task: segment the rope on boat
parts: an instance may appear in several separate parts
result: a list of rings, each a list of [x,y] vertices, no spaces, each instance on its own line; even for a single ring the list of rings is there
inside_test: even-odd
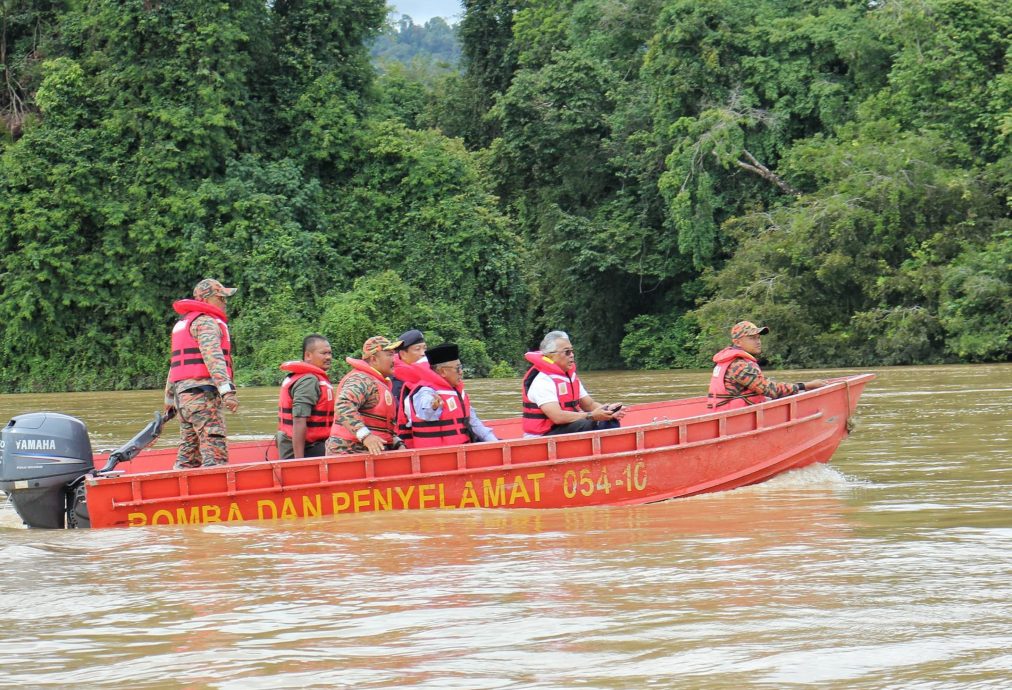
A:
[[[845,426],[847,434],[850,435],[855,427],[855,421],[852,415],[850,383],[849,380],[845,380],[846,402],[847,406],[846,411],[847,414]]]

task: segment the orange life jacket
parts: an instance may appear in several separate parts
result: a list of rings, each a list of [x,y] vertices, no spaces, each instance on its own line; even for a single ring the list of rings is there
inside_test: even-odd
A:
[[[212,378],[202,356],[198,343],[192,334],[190,328],[194,319],[202,315],[207,315],[213,318],[221,331],[221,347],[226,363],[228,378],[233,378],[230,335],[227,324],[227,316],[224,311],[207,303],[191,299],[186,299],[173,302],[173,309],[184,317],[174,325],[172,332],[169,380],[173,382],[189,379]]]
[[[430,369],[425,369],[415,386],[414,392],[423,386],[431,388],[442,399],[441,413],[439,419],[428,421],[419,416],[411,405],[412,444],[408,447],[420,448],[466,444],[471,440],[469,433],[470,405],[469,398],[462,385],[454,388],[441,376]]]
[[[279,398],[279,419],[278,430],[293,439],[294,424],[291,389],[295,382],[307,376],[315,376],[320,385],[320,396],[306,419],[306,443],[312,443],[328,438],[334,419],[334,391],[333,386],[327,374],[323,369],[303,361],[289,361],[280,365],[280,369],[291,373],[282,383]]]
[[[543,373],[550,377],[555,385],[559,403],[563,410],[580,411],[579,405],[581,384],[574,366],[568,374],[552,361],[547,360],[540,351],[525,353],[525,359],[533,365],[524,375],[522,393],[523,404],[522,429],[525,433],[543,435],[556,426],[528,396],[528,391],[538,373]]]
[[[765,396],[757,394],[742,395],[729,393],[724,380],[727,369],[734,360],[740,358],[751,360],[758,367],[756,358],[741,348],[733,347],[728,347],[715,354],[712,359],[716,364],[713,371],[709,386],[707,409],[719,408],[734,409],[760,403],[768,400]]]
[[[427,361],[419,361],[413,364],[408,364],[402,361],[399,353],[395,354],[392,387],[397,408],[396,421],[397,434],[405,443],[406,447],[412,447],[410,440],[412,435],[410,397],[417,386],[421,375],[425,371],[431,371]]]
[[[346,362],[352,367],[352,371],[345,375],[338,384],[338,396],[345,383],[351,375],[357,372],[362,372],[376,380],[379,391],[379,400],[375,407],[360,409],[358,411],[366,427],[386,444],[392,443],[394,433],[395,405],[392,395],[390,382],[364,360],[346,357]],[[352,442],[358,442],[357,436],[340,422],[336,415],[330,431],[330,436],[339,438]]]

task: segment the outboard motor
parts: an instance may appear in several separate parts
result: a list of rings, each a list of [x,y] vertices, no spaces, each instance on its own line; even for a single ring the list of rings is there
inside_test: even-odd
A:
[[[172,410],[166,415],[156,412],[153,419],[128,442],[110,454],[106,466],[95,471],[91,446],[84,423],[77,418],[53,412],[30,413],[14,417],[0,433],[0,489],[8,493],[17,512],[27,526],[46,528],[86,528],[90,525],[84,476],[114,476],[121,473],[113,470],[119,462],[129,462],[158,438],[165,423],[174,417],[176,411]]]
[[[68,486],[94,469],[92,449],[85,425],[81,420],[64,414],[49,412],[38,412],[15,416],[0,432],[0,489],[8,494],[18,514],[29,527],[64,528],[67,509]]]

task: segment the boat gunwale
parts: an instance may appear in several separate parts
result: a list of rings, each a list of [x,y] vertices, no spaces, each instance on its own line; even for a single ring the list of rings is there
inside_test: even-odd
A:
[[[760,436],[770,432],[780,431],[818,420],[824,416],[823,410],[769,426],[697,441],[597,455],[588,455],[540,460],[534,462],[493,466],[462,468],[444,471],[366,477],[300,484],[286,484],[278,483],[274,486],[223,492],[190,494],[120,502],[112,499],[110,506],[114,509],[148,506],[169,502],[180,503],[255,495],[265,495],[296,491],[331,488],[351,484],[369,485],[394,481],[419,480],[437,477],[449,478],[464,475],[507,471],[511,469],[554,467],[587,462],[599,462],[654,455],[674,451],[691,450],[703,446],[735,441],[750,436]],[[124,483],[154,478],[158,475],[179,476],[177,471],[126,476],[88,479],[90,485],[95,486],[100,483]],[[275,469],[280,465],[292,467],[291,460],[268,460],[268,461],[225,467],[227,475],[253,469],[263,470],[265,464]],[[299,466],[318,466],[320,461],[333,460],[327,464],[335,464],[352,460],[360,463],[365,459],[360,456],[326,456],[301,460]],[[641,425],[625,428],[642,432]],[[741,472],[742,476],[757,470],[750,468],[748,472]],[[814,445],[824,441],[826,437],[821,437]],[[568,440],[576,435],[566,435]],[[722,479],[735,478],[737,474]]]

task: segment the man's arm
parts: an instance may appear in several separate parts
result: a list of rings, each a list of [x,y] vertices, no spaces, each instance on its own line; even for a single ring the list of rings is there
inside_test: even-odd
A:
[[[499,440],[493,430],[484,425],[478,416],[472,404],[470,411],[469,420],[470,428],[476,437],[478,442],[490,442]]]
[[[314,376],[303,376],[292,387],[292,409],[293,425],[292,442],[295,459],[305,457],[305,452],[307,425],[307,419],[312,413],[313,408],[319,400],[321,394],[319,382]]]
[[[602,414],[607,414],[607,416],[593,416],[594,421],[603,421],[613,419],[622,419],[625,415],[625,411],[622,404],[618,403],[600,404],[595,401],[588,395],[580,398],[580,405],[582,409],[596,414],[600,410]]]
[[[564,425],[584,419],[590,419],[596,421],[603,421],[611,418],[610,413],[592,399],[581,385],[579,404],[584,411],[580,412],[563,409],[559,402],[554,382],[549,377],[539,374],[532,383],[528,391],[528,396],[555,425]],[[589,407],[584,407],[585,401],[589,401]]]
[[[175,399],[174,395],[175,387],[168,374],[167,376],[164,391],[164,407],[163,414],[168,415],[171,410],[175,408]]]
[[[235,386],[228,374],[227,363],[221,348],[221,330],[211,317],[201,316],[194,319],[191,325],[191,333],[197,341],[202,357],[211,377],[213,385],[218,389],[222,396],[223,403],[230,412],[236,412],[239,406]]]
[[[305,457],[306,434],[307,428],[307,421],[305,417],[293,417],[293,428],[292,441],[294,458],[301,458]]]
[[[755,394],[774,399],[797,393],[800,389],[798,384],[779,383],[764,376],[759,368],[750,360],[743,358],[737,358],[729,365],[725,376],[729,378],[741,388],[745,394]]]
[[[338,422],[353,433],[372,455],[378,455],[384,448],[383,442],[368,430],[358,411],[363,408],[372,408],[378,403],[380,393],[377,386],[365,374],[348,378],[342,387],[335,401],[335,417]]]
[[[335,419],[353,434],[357,434],[366,427],[359,413],[359,409],[376,406],[378,399],[378,392],[375,386],[370,384],[365,374],[349,377],[341,388],[335,400]]]
[[[558,402],[549,402],[539,406],[543,413],[556,425],[562,425],[585,419],[596,421],[605,421],[613,418],[613,413],[604,406],[597,403],[588,396],[580,399],[579,403],[583,412],[564,410]]]
[[[442,398],[431,388],[423,386],[412,392],[412,406],[416,415],[426,421],[435,421],[441,417]]]

